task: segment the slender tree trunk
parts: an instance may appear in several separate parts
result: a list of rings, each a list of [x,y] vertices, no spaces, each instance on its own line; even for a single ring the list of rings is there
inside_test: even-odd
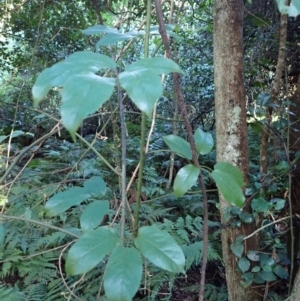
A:
[[[244,0],[215,0],[214,9],[214,71],[216,122],[217,162],[228,162],[238,167],[244,173],[244,182],[248,182],[247,176],[249,164],[248,157],[248,152],[246,114],[246,105],[243,72],[243,16]],[[237,268],[237,259],[230,249],[230,245],[234,242],[237,236],[250,234],[254,229],[254,225],[244,225],[240,228],[229,228],[222,231],[222,240],[223,258],[226,270],[226,278],[228,289],[229,301],[249,301],[260,300],[261,298],[251,287],[245,288],[241,286],[241,274]],[[257,237],[255,236],[245,242],[245,253],[249,250],[258,250]],[[224,216],[226,209],[229,205],[220,194],[220,201],[221,221],[225,222]],[[246,203],[243,211],[250,212],[250,203]]]

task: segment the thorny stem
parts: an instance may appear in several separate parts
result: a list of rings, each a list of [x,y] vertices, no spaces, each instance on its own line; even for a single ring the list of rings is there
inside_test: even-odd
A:
[[[203,250],[202,257],[201,276],[199,297],[199,301],[203,301],[204,296],[205,282],[205,277],[207,261],[208,243],[208,217],[207,196],[203,177],[201,173],[201,167],[198,160],[195,143],[192,132],[192,129],[188,118],[188,114],[186,108],[184,97],[181,90],[180,83],[180,79],[179,74],[173,72],[173,78],[176,96],[178,100],[183,117],[192,153],[192,161],[194,165],[200,169],[200,173],[198,178],[202,192],[203,206],[204,215],[203,218]],[[156,9],[156,13],[159,25],[159,31],[162,37],[163,42],[168,59],[172,59],[172,54],[168,37],[166,31],[163,19],[163,15],[160,0],[154,0]]]

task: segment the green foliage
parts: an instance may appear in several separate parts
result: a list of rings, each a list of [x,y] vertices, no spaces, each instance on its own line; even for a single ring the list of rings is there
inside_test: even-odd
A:
[[[245,201],[245,197],[241,189],[245,184],[243,180],[243,176],[240,170],[234,166],[228,163],[224,162],[220,162],[215,165],[214,170],[211,175],[215,181],[217,186],[225,199],[231,204],[236,206],[240,208],[242,207]]]

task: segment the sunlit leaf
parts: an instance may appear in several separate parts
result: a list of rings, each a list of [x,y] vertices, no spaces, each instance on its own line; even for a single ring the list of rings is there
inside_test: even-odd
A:
[[[174,185],[174,193],[176,197],[179,197],[185,194],[196,182],[198,178],[200,171],[200,169],[191,164],[188,164],[180,169],[175,178]]]
[[[240,208],[242,207],[245,201],[245,197],[241,188],[245,185],[241,171],[230,163],[222,162],[218,162],[214,167],[214,169],[211,175],[215,181],[218,188],[225,199],[229,203]]]
[[[131,301],[139,288],[142,276],[142,262],[140,253],[133,247],[129,248],[119,245],[112,252],[109,258],[105,272],[104,277],[104,282],[105,294],[108,300],[115,301]]]
[[[139,229],[138,235],[135,239],[134,242],[136,246],[145,257],[156,266],[171,272],[176,273],[183,273],[184,271],[185,259],[183,251],[180,247],[167,231],[160,230],[155,224],[151,226],[146,226]]]
[[[96,266],[107,255],[120,243],[120,240],[117,233],[114,229],[107,227],[101,227],[97,229],[89,232],[88,232],[81,237],[70,249],[67,257],[66,266],[66,270],[68,275],[74,275],[86,273]]]

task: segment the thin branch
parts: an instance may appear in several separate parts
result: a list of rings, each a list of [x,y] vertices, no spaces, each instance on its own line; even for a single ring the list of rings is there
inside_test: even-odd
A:
[[[173,78],[176,96],[178,100],[183,117],[186,130],[192,153],[192,161],[195,166],[199,168],[200,172],[199,179],[198,178],[202,192],[203,206],[204,213],[203,220],[203,250],[202,257],[201,276],[199,297],[199,301],[203,301],[204,296],[205,284],[205,277],[207,261],[208,245],[208,215],[207,196],[205,188],[204,180],[201,171],[201,167],[199,163],[194,139],[193,137],[192,128],[188,118],[188,115],[183,94],[181,90],[180,83],[180,78],[178,73],[173,73]],[[172,59],[172,54],[168,37],[167,33],[165,28],[163,15],[162,10],[162,6],[159,0],[155,0],[156,13],[159,25],[159,31],[161,35],[167,56],[170,59]]]

